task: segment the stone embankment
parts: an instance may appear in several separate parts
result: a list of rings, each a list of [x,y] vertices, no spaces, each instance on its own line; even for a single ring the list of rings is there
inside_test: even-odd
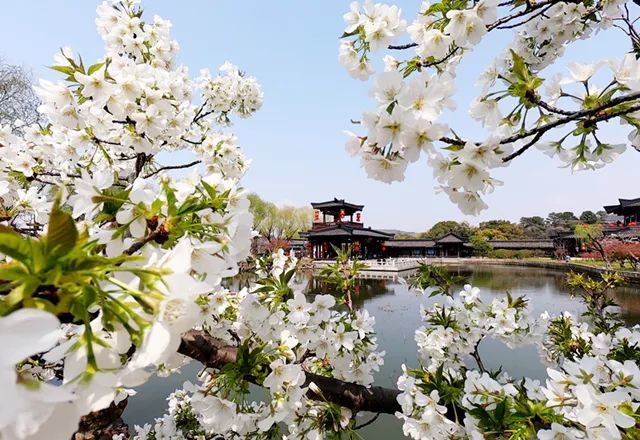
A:
[[[368,266],[362,270],[362,274],[392,274],[396,276],[406,276],[410,271],[414,271],[423,263],[434,265],[494,265],[528,267],[541,268],[553,270],[572,271],[582,272],[596,275],[606,271],[605,268],[582,264],[577,259],[569,262],[549,260],[524,260],[481,258],[401,258],[397,259],[367,260],[361,261]],[[640,272],[615,270],[629,283],[640,284]],[[307,265],[312,266],[316,269],[320,269],[334,262],[331,260],[315,260],[311,262],[307,261]]]
[[[485,265],[498,265],[509,266],[532,267],[556,270],[583,272],[590,274],[599,274],[607,271],[607,269],[580,263],[579,261],[563,262],[565,261],[519,260],[480,258],[437,258],[433,259],[427,259],[426,262],[430,264],[443,265],[468,264]],[[613,270],[622,276],[628,283],[640,284],[640,272]]]

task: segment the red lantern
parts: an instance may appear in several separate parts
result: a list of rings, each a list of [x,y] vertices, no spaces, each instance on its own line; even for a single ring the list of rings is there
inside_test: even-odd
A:
[[[323,251],[326,252],[329,250],[329,245],[326,241],[324,244],[323,242]]]
[[[381,247],[382,252],[386,252],[386,247],[387,246],[383,245]]]
[[[357,240],[353,245],[353,250],[355,253],[359,253],[360,251],[360,244]]]
[[[317,210],[315,210],[314,213],[314,221],[319,221],[320,212]]]
[[[340,209],[339,218],[342,220],[345,216],[345,211],[344,209]]]
[[[359,212],[357,213],[356,214],[356,222],[361,222],[361,213]]]

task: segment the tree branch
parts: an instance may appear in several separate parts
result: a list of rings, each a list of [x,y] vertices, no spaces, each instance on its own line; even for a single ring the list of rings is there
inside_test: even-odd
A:
[[[571,116],[574,112],[566,110],[561,109],[550,104],[542,100],[537,92],[533,92],[528,98],[534,103],[545,109],[550,112],[567,116]]]
[[[516,28],[521,26],[527,23],[537,17],[541,15],[546,13],[551,7],[553,5],[550,5],[545,8],[540,10],[536,13],[534,15],[530,16],[523,20],[516,23],[512,23],[507,25],[501,25],[496,27],[496,29],[503,30]]]
[[[529,5],[524,9],[520,11],[503,17],[497,20],[488,26],[487,27],[488,32],[511,21],[512,20],[529,14],[541,8],[543,8],[565,0],[546,0],[535,4]]]
[[[416,43],[408,43],[410,44],[398,45],[390,45],[389,44],[388,49],[393,50],[404,50],[418,46],[418,44]]]
[[[303,386],[307,386],[312,382],[320,389],[321,397],[309,389],[307,396],[312,399],[332,402],[355,411],[368,411],[378,413],[394,414],[402,409],[396,399],[400,392],[399,390],[373,386],[368,388],[361,385],[346,382],[336,379],[305,372],[306,378]],[[211,368],[220,369],[225,365],[236,361],[236,348],[199,330],[191,330],[183,334],[178,353],[194,359]],[[246,378],[253,383],[250,378]]]
[[[368,421],[354,427],[354,430],[358,430],[363,428],[373,423],[377,420],[381,413],[378,413]]]
[[[164,166],[144,176],[145,179],[153,176],[161,172],[166,170],[183,169],[188,168],[201,163],[203,161],[199,160],[194,161],[186,164],[178,165]]]
[[[123,254],[128,255],[132,255],[139,250],[146,244],[157,239],[160,236],[161,232],[158,228],[158,230],[154,231],[147,235],[141,240],[133,243],[130,247],[123,252]]]
[[[499,144],[504,145],[534,136],[529,142],[512,154],[503,158],[503,162],[507,162],[522,154],[537,142],[547,131],[573,121],[579,120],[583,118],[586,125],[591,125],[620,116],[635,112],[640,110],[640,103],[609,113],[601,113],[611,108],[624,103],[640,99],[640,92],[636,92],[614,98],[594,108],[581,110],[573,112],[563,110],[550,105],[540,100],[534,101],[542,107],[548,110],[566,116],[526,131],[517,133],[501,140]],[[451,145],[464,146],[467,141],[459,138],[452,138],[444,136],[437,140]]]
[[[519,134],[503,139],[499,144],[507,144],[530,136],[535,135],[534,139],[521,148],[513,154],[503,158],[503,162],[507,162],[515,157],[519,156],[537,142],[542,136],[546,132],[551,129],[580,118],[586,113],[587,116],[597,114],[603,110],[614,106],[621,102],[609,106],[603,105],[588,111],[586,110],[574,113],[573,116],[569,116],[541,126],[533,129],[525,133]],[[637,111],[640,111],[640,104],[635,105],[612,113],[602,114],[594,118],[587,119],[585,122],[592,124]],[[640,95],[640,93],[635,93],[634,95]]]
[[[503,162],[507,162],[510,161],[516,157],[520,156],[522,154],[532,146],[539,141],[543,134],[542,132],[536,134],[532,140],[519,149],[513,153],[503,158]]]

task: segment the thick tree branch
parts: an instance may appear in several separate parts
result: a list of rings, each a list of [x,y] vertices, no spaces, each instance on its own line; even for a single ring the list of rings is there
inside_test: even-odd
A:
[[[322,395],[320,396],[309,390],[307,396],[312,399],[332,402],[355,411],[366,411],[391,414],[402,410],[396,399],[400,391],[393,389],[374,386],[368,388],[364,386],[306,372],[306,378],[304,386],[308,386],[312,382],[318,387]],[[219,369],[225,365],[236,361],[236,348],[199,330],[190,330],[183,335],[178,352],[199,362],[208,367]]]

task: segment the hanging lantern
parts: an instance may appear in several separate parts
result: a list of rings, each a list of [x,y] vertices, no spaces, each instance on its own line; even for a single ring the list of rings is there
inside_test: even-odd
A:
[[[319,221],[320,217],[320,211],[316,210],[314,212],[314,221]]]
[[[345,216],[345,211],[344,209],[340,209],[339,216],[340,219],[342,220]]]
[[[359,222],[357,223],[361,222],[361,214],[362,213],[358,212],[356,214],[356,222]]]
[[[359,241],[357,241],[353,243],[353,252],[355,253],[359,253],[360,251],[361,246]]]
[[[326,241],[324,244],[323,242],[323,251],[326,252],[329,250],[329,245]]]

